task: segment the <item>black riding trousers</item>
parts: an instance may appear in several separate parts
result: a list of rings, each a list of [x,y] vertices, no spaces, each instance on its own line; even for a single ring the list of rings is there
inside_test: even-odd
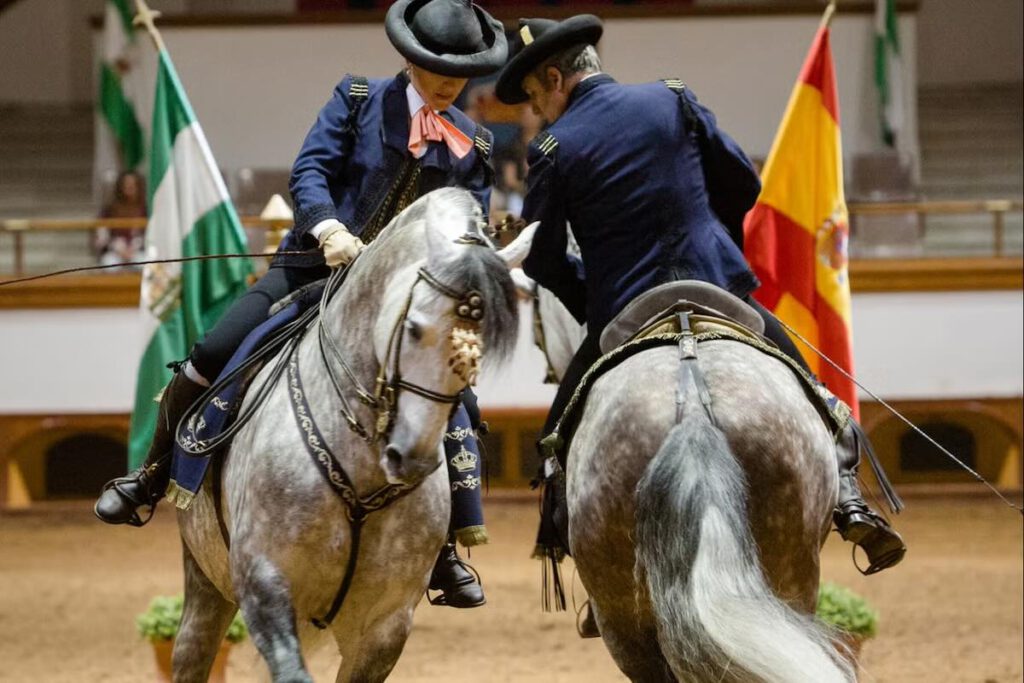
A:
[[[311,282],[327,276],[326,267],[312,268],[279,266],[270,268],[266,274],[233,303],[206,336],[194,345],[189,358],[198,372],[210,382],[215,381],[241,343],[250,332],[267,319],[269,310],[272,305],[292,292]]]

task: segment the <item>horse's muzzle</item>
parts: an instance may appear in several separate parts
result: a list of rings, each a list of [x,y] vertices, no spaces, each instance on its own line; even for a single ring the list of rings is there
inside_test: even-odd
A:
[[[390,443],[386,447],[381,458],[381,466],[389,483],[411,485],[418,483],[435,470],[439,464],[436,449],[418,456],[407,452],[394,443]]]

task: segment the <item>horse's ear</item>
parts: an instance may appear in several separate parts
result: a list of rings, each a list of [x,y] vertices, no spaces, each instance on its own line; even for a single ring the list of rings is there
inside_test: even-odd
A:
[[[535,221],[529,225],[508,245],[497,252],[497,253],[505,262],[510,269],[520,266],[523,261],[529,253],[534,235],[540,223]]]

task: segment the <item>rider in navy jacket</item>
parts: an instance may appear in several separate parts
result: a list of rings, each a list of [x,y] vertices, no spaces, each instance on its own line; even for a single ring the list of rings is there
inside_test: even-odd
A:
[[[508,50],[502,24],[468,0],[399,0],[390,6],[385,23],[388,38],[406,61],[406,70],[392,79],[373,80],[347,75],[319,114],[294,164],[291,185],[296,223],[279,247],[279,252],[306,251],[302,254],[278,253],[267,273],[236,301],[192,351],[163,392],[153,441],[144,466],[108,483],[94,509],[97,516],[106,523],[144,525],[137,509],[156,506],[168,484],[174,432],[185,412],[220,373],[247,335],[267,318],[270,307],[284,296],[350,262],[401,210],[429,191],[446,186],[462,186],[472,191],[486,213],[493,174],[488,163],[492,136],[451,105],[470,77],[491,74],[502,66]],[[484,603],[483,591],[455,553],[454,540],[443,547],[429,585],[443,592],[441,604],[472,608]],[[449,466],[449,474],[464,485],[453,497],[455,531],[463,542],[484,540],[479,498],[479,470],[469,479]],[[465,405],[454,411],[448,434],[462,435],[473,432]],[[476,448],[469,437],[458,439],[445,435],[445,451]]]
[[[594,46],[604,30],[599,18],[582,14],[559,22],[542,19],[522,19],[510,57],[495,87],[499,99],[510,104],[527,101],[550,125],[530,144],[528,186],[522,218],[540,222],[523,270],[540,284],[553,291],[579,321],[588,323],[588,333],[564,374],[543,431],[550,435],[583,375],[600,356],[599,341],[603,327],[635,297],[664,282],[689,278],[714,284],[745,300],[763,316],[766,336],[810,373],[801,355],[776,318],[749,296],[759,284],[742,255],[743,218],[756,201],[761,186],[754,168],[737,144],[717,127],[714,117],[677,78],[643,85],[622,85],[602,72]],[[865,548],[873,572],[900,562],[906,549],[898,534],[865,504],[856,483],[859,427],[851,422],[836,449],[841,491],[834,519],[841,535]],[[580,247],[581,260],[566,253],[569,226]]]
[[[598,73],[583,80],[572,90],[565,112],[530,145],[528,189],[523,211],[524,219],[541,222],[523,270],[557,295],[580,322],[587,322],[591,334],[597,334],[631,299],[664,282],[691,278],[710,282],[742,298],[759,286],[732,234],[741,235],[743,215],[755,202],[761,187],[756,171],[738,145],[717,128],[713,114],[699,105],[688,90],[680,94],[660,82],[641,85],[620,85],[609,75]],[[567,253],[567,223],[571,225],[586,266]],[[697,129],[690,122],[686,107],[697,117],[708,139],[703,155]],[[715,211],[713,198],[732,208],[722,215]]]
[[[318,243],[310,231],[322,221],[336,218],[355,236],[363,237],[366,231],[383,227],[369,224],[406,164],[413,161],[407,151],[410,129],[410,113],[407,98],[408,76],[403,72],[391,79],[369,79],[362,92],[348,75],[336,87],[332,97],[322,109],[307,136],[293,166],[290,188],[295,205],[295,225],[282,242],[280,251],[315,249]],[[489,162],[491,134],[453,106],[440,113],[457,126],[475,144],[466,156],[459,160],[442,142],[431,142],[419,163],[418,196],[440,187],[455,185],[471,190],[486,213],[489,206],[492,180]],[[316,253],[308,256],[277,256],[273,265],[323,265],[323,254]],[[367,93],[359,104],[353,101],[353,93]],[[348,119],[355,105],[359,108],[355,120]]]

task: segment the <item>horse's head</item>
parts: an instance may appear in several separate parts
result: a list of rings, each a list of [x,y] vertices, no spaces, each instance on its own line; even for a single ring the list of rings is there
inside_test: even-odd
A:
[[[374,333],[374,347],[385,378],[384,401],[390,404],[390,413],[380,412],[377,428],[382,438],[381,465],[390,483],[413,483],[419,481],[439,466],[441,437],[461,391],[475,382],[486,355],[489,364],[505,358],[513,347],[518,329],[518,303],[508,266],[479,230],[480,213],[472,196],[461,190],[440,190],[412,206],[410,219],[421,215],[418,239],[413,239],[414,225],[392,226],[409,232],[405,247],[417,249],[416,255],[379,286],[386,288]]]

